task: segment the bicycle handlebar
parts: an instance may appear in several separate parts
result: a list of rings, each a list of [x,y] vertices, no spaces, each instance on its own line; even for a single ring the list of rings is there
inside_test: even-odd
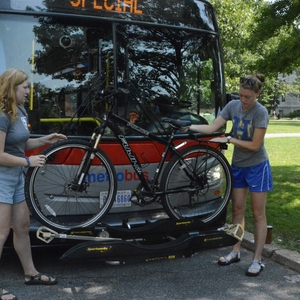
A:
[[[117,88],[119,89],[108,90],[110,89],[105,89],[98,92],[97,94],[103,96],[115,96],[123,94],[128,94],[129,92],[129,90],[122,88]]]
[[[169,123],[170,126],[174,128],[181,129],[190,127],[192,125],[191,121],[185,120],[177,120],[169,118],[165,118],[167,117],[161,119],[162,122],[165,122]]]

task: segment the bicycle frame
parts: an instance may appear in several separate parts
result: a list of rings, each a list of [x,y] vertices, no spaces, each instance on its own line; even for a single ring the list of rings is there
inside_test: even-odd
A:
[[[168,152],[170,152],[176,155],[180,156],[180,153],[176,150],[187,143],[187,142],[182,143],[175,147],[172,141],[174,136],[177,129],[174,127],[171,134],[169,135],[168,139],[163,138],[153,134],[142,128],[136,125],[131,123],[127,120],[118,116],[112,112],[112,109],[109,109],[107,118],[103,122],[100,127],[96,128],[94,133],[91,138],[91,142],[93,143],[93,149],[96,150],[97,149],[105,130],[107,127],[113,132],[119,143],[122,147],[128,158],[131,164],[139,178],[144,188],[149,194],[149,196],[159,195],[163,193],[154,192],[152,187],[150,186],[143,173],[141,164],[140,162],[134,153],[127,140],[125,135],[120,131],[120,126],[124,126],[129,129],[131,129],[139,133],[153,141],[157,142],[166,146],[165,150],[163,151],[161,159],[156,169],[153,179],[153,186],[155,186],[161,173],[163,165],[166,161]]]

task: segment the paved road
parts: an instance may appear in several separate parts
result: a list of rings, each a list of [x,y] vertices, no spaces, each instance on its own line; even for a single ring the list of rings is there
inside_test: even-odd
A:
[[[217,249],[200,252],[189,258],[180,258],[169,260],[112,266],[102,262],[96,262],[67,264],[59,260],[61,254],[59,250],[49,251],[35,250],[34,257],[38,269],[58,277],[59,284],[55,286],[26,286],[23,282],[22,270],[16,255],[12,254],[3,256],[0,267],[1,285],[17,294],[19,300],[34,300],[47,299],[51,300],[86,299],[117,300],[154,299],[195,300],[250,299],[271,300],[299,299],[300,291],[300,274],[279,264],[272,260],[265,258],[266,268],[259,277],[251,278],[244,275],[254,253],[242,248],[242,262],[224,267],[218,266],[216,262],[218,257],[228,252],[229,248],[223,249]]]
[[[300,272],[293,271],[300,269],[298,255],[293,262],[294,255],[281,250],[270,248],[264,260],[266,268],[259,277],[251,278],[244,275],[247,268],[252,260],[253,252],[246,249],[251,249],[251,235],[242,251],[242,262],[224,267],[217,266],[217,259],[228,252],[231,248],[209,250],[197,253],[192,258],[180,258],[172,260],[165,260],[147,263],[141,263],[112,266],[101,262],[91,262],[67,264],[59,260],[62,253],[61,249],[34,250],[34,259],[38,269],[58,278],[59,284],[55,286],[26,286],[23,282],[22,268],[15,253],[3,255],[0,264],[0,287],[4,287],[15,293],[19,300],[67,300],[71,299],[102,300],[149,300],[171,299],[178,300],[241,300],[255,299],[266,300],[292,300],[299,299],[300,291]],[[275,261],[283,262],[287,257],[293,257],[288,260],[290,266],[299,265],[299,268],[290,269]],[[294,134],[291,136],[300,136],[300,134]],[[273,134],[266,137],[275,137]]]

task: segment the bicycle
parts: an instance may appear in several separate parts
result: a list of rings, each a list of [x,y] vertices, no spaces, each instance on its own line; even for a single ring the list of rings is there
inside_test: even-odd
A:
[[[96,127],[89,142],[79,139],[62,141],[52,145],[40,152],[46,156],[46,164],[42,167],[29,168],[26,175],[25,188],[26,199],[31,212],[38,221],[44,225],[55,230],[69,230],[75,227],[84,227],[91,226],[101,221],[111,208],[116,197],[117,189],[116,170],[109,157],[99,146],[106,129],[109,128],[127,156],[140,181],[138,185],[131,195],[130,201],[141,206],[159,201],[170,218],[180,219],[187,218],[198,218],[204,223],[208,224],[214,221],[224,212],[230,199],[232,184],[231,170],[228,161],[220,151],[222,144],[218,144],[218,149],[210,146],[208,141],[199,139],[194,135],[189,135],[189,140],[178,145],[173,144],[176,131],[191,125],[190,121],[175,120],[166,118],[162,121],[169,123],[172,132],[166,136],[160,136],[153,134],[142,128],[115,114],[113,110],[116,103],[116,96],[121,90],[106,92],[96,96],[107,105],[106,115],[100,126]],[[139,133],[151,140],[166,146],[152,178],[147,180],[143,172],[141,163],[130,147],[126,137],[121,130],[122,126]]]

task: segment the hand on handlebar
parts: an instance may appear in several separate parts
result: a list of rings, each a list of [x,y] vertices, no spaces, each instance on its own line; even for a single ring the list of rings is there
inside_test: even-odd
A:
[[[191,127],[183,127],[179,129],[178,132],[182,133],[186,133],[189,129]]]

